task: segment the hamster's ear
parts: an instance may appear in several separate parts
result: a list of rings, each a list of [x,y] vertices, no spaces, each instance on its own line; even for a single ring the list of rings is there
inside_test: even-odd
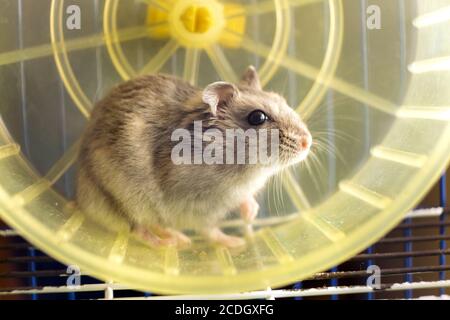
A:
[[[231,103],[235,99],[239,96],[239,92],[238,88],[234,85],[230,83],[224,82],[215,82],[206,87],[203,92],[202,98],[203,102],[209,105],[213,114],[216,115],[219,109],[225,107]]]
[[[241,80],[241,85],[247,86],[253,89],[258,90],[262,90],[262,87],[260,81],[259,76],[254,66],[249,66],[243,76]]]

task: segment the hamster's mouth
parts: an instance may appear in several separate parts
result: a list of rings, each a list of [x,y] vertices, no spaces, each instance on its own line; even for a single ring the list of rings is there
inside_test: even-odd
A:
[[[289,154],[283,154],[283,151],[281,152],[279,161],[281,166],[286,167],[291,166],[297,164],[306,160],[310,152],[310,148],[309,148],[305,150],[297,150],[293,152],[291,151],[287,153]]]

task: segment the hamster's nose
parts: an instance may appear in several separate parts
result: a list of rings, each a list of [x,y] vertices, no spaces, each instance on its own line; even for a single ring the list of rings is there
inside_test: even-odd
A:
[[[305,134],[301,137],[300,142],[300,148],[303,150],[309,150],[312,144],[312,138],[310,134]]]

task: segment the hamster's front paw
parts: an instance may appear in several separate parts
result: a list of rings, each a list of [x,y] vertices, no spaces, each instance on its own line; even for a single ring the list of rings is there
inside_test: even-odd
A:
[[[242,202],[240,206],[240,213],[243,220],[247,222],[252,222],[256,217],[258,213],[259,209],[259,205],[253,196],[250,196]]]

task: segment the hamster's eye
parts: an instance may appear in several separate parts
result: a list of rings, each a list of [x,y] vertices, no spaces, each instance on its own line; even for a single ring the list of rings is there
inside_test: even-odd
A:
[[[257,110],[252,112],[251,112],[248,117],[248,122],[250,125],[257,126],[264,124],[268,119],[267,115],[262,111],[261,110]]]

